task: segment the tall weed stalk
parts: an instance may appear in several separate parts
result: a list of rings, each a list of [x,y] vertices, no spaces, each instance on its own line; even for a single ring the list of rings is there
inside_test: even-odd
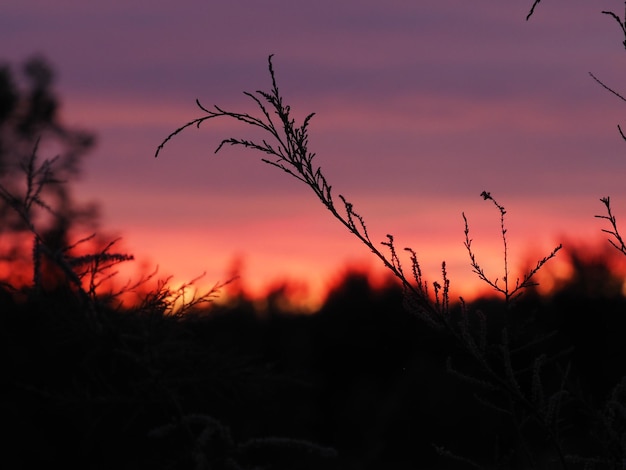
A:
[[[280,93],[270,54],[268,64],[272,85],[270,91],[244,92],[258,108],[259,115],[229,111],[216,105],[208,109],[196,99],[196,104],[203,114],[178,128],[167,136],[156,149],[155,158],[160,155],[168,141],[193,125],[198,128],[207,121],[223,118],[230,119],[261,129],[270,137],[259,141],[231,137],[222,140],[214,152],[220,152],[226,145],[239,146],[258,151],[265,155],[262,161],[283,171],[305,184],[340,223],[363,244],[389,269],[402,285],[406,309],[434,329],[449,334],[464,353],[463,366],[456,367],[451,356],[447,362],[448,371],[476,387],[476,397],[479,403],[500,414],[518,434],[513,450],[519,461],[525,461],[534,468],[547,452],[552,468],[568,468],[572,460],[564,446],[563,430],[568,428],[561,410],[574,398],[568,390],[570,379],[569,350],[553,350],[545,346],[556,333],[528,337],[506,322],[493,334],[488,333],[490,323],[483,312],[469,308],[461,298],[462,312],[455,315],[450,302],[450,285],[444,261],[441,268],[441,281],[429,283],[425,280],[415,249],[403,248],[410,261],[408,269],[404,266],[393,235],[389,235],[378,245],[371,240],[365,220],[348,199],[339,193],[337,201],[334,197],[331,186],[314,159],[316,155],[308,149],[309,126],[314,113],[308,114],[299,126],[291,116],[291,110]],[[534,276],[561,248],[560,244],[519,279],[512,283],[510,276],[505,209],[486,190],[481,197],[494,204],[500,214],[501,236],[504,248],[504,271],[501,279],[488,277],[478,261],[469,236],[469,224],[465,214],[465,244],[472,268],[479,278],[493,288],[502,296],[507,310],[512,309],[525,289],[535,285]],[[500,467],[511,455],[495,454],[493,466]],[[441,455],[454,456],[454,452],[442,446],[436,446]],[[466,369],[466,358],[471,360],[472,366]],[[542,443],[537,444],[537,432]]]

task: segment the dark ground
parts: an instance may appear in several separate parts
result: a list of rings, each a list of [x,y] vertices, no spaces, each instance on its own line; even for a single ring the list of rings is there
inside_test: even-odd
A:
[[[349,275],[315,315],[295,315],[271,309],[259,317],[246,299],[231,307],[214,307],[208,315],[193,315],[183,318],[164,317],[157,312],[102,311],[103,329],[95,332],[76,298],[58,291],[17,305],[7,296],[0,308],[1,415],[4,434],[2,457],[8,468],[157,469],[372,469],[471,468],[468,464],[441,455],[434,448],[441,447],[489,468],[528,468],[521,460],[519,441],[510,418],[475,400],[477,389],[446,371],[446,359],[451,356],[454,364],[471,374],[475,367],[447,335],[434,332],[402,308],[402,292],[397,288],[373,291],[364,276]],[[590,410],[600,410],[612,389],[626,372],[625,301],[621,295],[583,291],[575,280],[548,299],[528,294],[509,321],[524,324],[526,335],[556,330],[545,351],[574,348],[561,364],[570,364],[573,389],[580,397],[562,410],[565,442],[583,455],[608,455]],[[495,332],[502,326],[502,304],[485,300],[473,305],[485,311]],[[561,468],[550,462],[550,447],[538,438],[539,468]]]

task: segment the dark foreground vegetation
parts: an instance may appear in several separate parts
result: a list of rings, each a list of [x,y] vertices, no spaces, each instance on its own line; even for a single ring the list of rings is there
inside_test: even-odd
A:
[[[537,468],[558,468],[557,457],[541,429],[512,422],[511,417],[479,397],[485,390],[445,369],[448,360],[464,368],[464,374],[478,376],[480,371],[447,335],[438,333],[403,308],[403,291],[398,285],[374,291],[363,274],[348,275],[314,315],[295,315],[271,307],[260,315],[245,297],[229,307],[214,305],[183,316],[165,315],[154,305],[125,310],[100,307],[97,330],[75,294],[61,288],[14,302],[5,289],[0,307],[0,360],[2,372],[3,461],[11,468],[65,468],[236,469],[369,469],[470,468],[469,460],[488,468],[532,468],[520,457],[522,436],[533,451]],[[564,451],[595,458],[599,468],[619,468],[598,464],[601,459],[613,460],[608,429],[623,430],[626,422],[621,410],[602,409],[608,398],[623,404],[626,387],[614,389],[623,376],[626,353],[625,299],[619,290],[605,288],[617,280],[602,266],[584,266],[568,284],[547,298],[530,294],[509,314],[518,334],[539,337],[554,332],[539,348],[546,353],[567,351],[569,392],[557,413]],[[505,311],[496,300],[476,302],[485,313]],[[532,351],[512,351],[512,361],[522,364]],[[595,281],[602,289],[583,292],[581,282]],[[501,329],[503,319],[494,318],[493,331]],[[612,429],[600,420],[612,418],[615,422]],[[586,468],[571,462],[569,468]],[[584,273],[597,272],[593,280]]]
[[[248,93],[256,112],[239,113],[198,105],[202,115],[167,136],[156,152],[181,131],[213,119],[232,119],[263,130],[268,140],[225,139],[218,148],[231,145],[262,152],[267,162],[305,184],[336,219],[388,269],[393,280],[386,289],[372,289],[364,275],[348,274],[315,314],[303,315],[284,310],[280,289],[268,296],[261,311],[244,295],[226,304],[212,303],[220,288],[193,296],[169,288],[166,280],[146,291],[150,276],[113,292],[106,287],[116,265],[133,259],[131,255],[114,251],[115,243],[102,235],[80,235],[96,227],[97,207],[76,203],[66,182],[77,176],[81,159],[94,143],[91,134],[66,127],[57,118],[58,103],[51,89],[53,75],[44,60],[34,59],[24,65],[27,88],[21,89],[9,67],[0,68],[0,267],[6,275],[0,282],[0,422],[2,427],[1,466],[12,469],[69,468],[92,469],[335,469],[339,470],[484,468],[491,469],[626,469],[626,361],[624,280],[612,273],[607,264],[558,245],[518,279],[510,273],[504,207],[486,190],[481,195],[500,217],[503,269],[500,277],[489,277],[472,247],[469,222],[465,216],[465,245],[472,270],[498,297],[468,303],[452,299],[444,262],[437,282],[423,277],[415,250],[399,250],[391,234],[381,244],[371,240],[364,219],[343,195],[336,196],[308,148],[309,114],[298,127],[280,93],[270,56],[271,90]],[[535,289],[535,275],[556,255],[569,256],[574,274],[549,295],[540,296]],[[599,216],[616,254],[626,255],[626,248],[607,197],[601,199],[606,214]],[[140,302],[131,306],[119,302],[121,294],[144,289]],[[55,158],[40,160],[49,143],[61,150]],[[621,17],[605,12],[626,31]]]

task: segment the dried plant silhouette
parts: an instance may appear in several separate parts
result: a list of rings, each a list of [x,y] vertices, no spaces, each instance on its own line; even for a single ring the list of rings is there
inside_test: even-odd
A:
[[[301,125],[297,125],[280,93],[270,54],[268,64],[272,87],[269,92],[245,93],[259,109],[259,117],[249,113],[232,112],[218,106],[209,109],[196,100],[197,105],[204,114],[180,127],[166,137],[156,150],[155,156],[159,155],[168,141],[186,129],[216,118],[234,119],[265,131],[272,140],[255,141],[239,138],[226,138],[217,146],[216,153],[227,145],[240,146],[261,152],[272,157],[262,157],[263,161],[280,169],[309,186],[331,214],[377,257],[402,284],[406,309],[437,331],[445,332],[462,352],[460,357],[451,354],[447,361],[447,370],[459,379],[476,387],[475,396],[480,405],[498,413],[508,421],[516,436],[510,448],[496,450],[493,464],[498,468],[514,454],[519,466],[524,461],[533,468],[550,462],[551,468],[572,468],[581,463],[588,466],[607,465],[613,469],[624,453],[618,442],[623,434],[614,428],[615,420],[606,419],[606,410],[589,405],[587,410],[594,415],[598,434],[607,437],[598,455],[581,457],[570,443],[576,433],[586,434],[586,429],[573,429],[576,419],[564,412],[587,402],[576,393],[576,378],[571,375],[570,360],[571,348],[554,346],[555,331],[532,332],[528,324],[532,319],[522,319],[519,326],[508,314],[499,320],[467,305],[461,298],[461,311],[454,314],[450,301],[450,285],[444,261],[441,272],[442,281],[430,284],[424,279],[415,249],[405,248],[410,261],[410,269],[404,269],[393,235],[380,243],[387,249],[387,255],[370,239],[364,218],[343,195],[339,195],[340,205],[333,198],[332,187],[318,166],[314,164],[315,154],[308,149],[308,132],[313,113],[308,114]],[[482,268],[472,248],[468,221],[465,215],[465,244],[473,270],[478,277],[502,296],[505,312],[514,309],[524,291],[535,285],[534,276],[563,246],[558,246],[513,283],[510,277],[505,210],[486,190],[480,195],[499,210],[503,249],[504,272],[502,278],[490,279]],[[442,455],[479,468],[483,465],[444,446],[434,442],[436,450]],[[620,396],[622,388],[617,387],[613,394]],[[616,413],[613,404],[610,413]]]
[[[14,264],[24,258],[28,259],[29,255],[21,252],[19,239],[23,233],[31,231],[23,216],[36,217],[43,211],[49,215],[55,213],[47,225],[41,225],[42,235],[51,249],[56,250],[68,244],[69,232],[76,229],[88,231],[94,227],[98,218],[98,207],[92,203],[79,203],[73,195],[69,184],[62,184],[80,177],[82,163],[95,143],[95,137],[89,132],[68,126],[61,119],[59,101],[53,89],[55,75],[45,59],[35,56],[23,63],[20,75],[7,65],[0,65],[0,182],[7,192],[16,193],[21,192],[24,172],[37,179],[38,184],[33,180],[28,180],[29,190],[40,192],[26,194],[28,206],[21,208],[34,213],[20,214],[8,200],[0,200],[0,233],[5,239],[0,251],[0,262],[5,261]],[[47,149],[50,145],[57,149],[54,157],[37,169],[37,175],[29,165],[34,165],[33,152],[40,148]],[[42,205],[42,200],[46,200],[47,210]]]
[[[462,214],[465,225],[465,241],[464,243],[469,255],[473,272],[483,281],[492,287],[498,292],[503,295],[507,306],[508,306],[520,297],[523,293],[524,289],[538,285],[532,279],[545,263],[556,256],[557,252],[563,247],[561,243],[547,256],[538,261],[536,265],[525,274],[521,281],[517,278],[512,289],[509,283],[508,248],[506,235],[507,231],[505,227],[504,218],[506,211],[503,206],[497,203],[490,193],[483,191],[480,196],[486,200],[490,200],[500,212],[500,223],[503,246],[503,255],[504,271],[502,279],[504,286],[498,285],[499,278],[495,278],[493,281],[488,278],[483,270],[478,263],[471,247],[472,240],[469,237],[469,227],[467,219],[464,213]]]
[[[451,300],[451,284],[443,261],[438,281],[428,282],[413,248],[400,249],[391,234],[378,244],[371,239],[365,219],[342,194],[337,196],[308,146],[312,113],[297,125],[278,87],[272,59],[268,58],[271,90],[247,93],[255,112],[237,113],[196,103],[203,114],[174,131],[156,148],[157,157],[172,137],[212,119],[232,119],[265,132],[267,140],[223,139],[215,151],[223,151],[229,145],[262,152],[262,160],[304,183],[344,227],[383,263],[398,282],[380,291],[373,290],[365,277],[347,276],[313,316],[291,315],[274,302],[258,317],[253,301],[243,298],[236,308],[217,307],[211,302],[226,283],[217,284],[204,294],[195,290],[199,277],[175,289],[162,279],[130,308],[115,300],[123,293],[144,287],[157,271],[111,292],[107,286],[118,265],[134,258],[118,248],[118,240],[88,235],[73,241],[70,228],[87,226],[97,213],[74,204],[68,186],[90,141],[89,134],[66,129],[54,118],[57,101],[49,88],[51,72],[40,59],[26,65],[34,84],[32,102],[25,100],[16,116],[18,94],[9,84],[10,74],[0,67],[0,233],[20,235],[30,280],[23,286],[0,282],[0,331],[4,441],[3,462],[13,468],[46,468],[60,463],[67,468],[128,468],[216,470],[434,468],[617,470],[626,468],[626,351],[622,339],[626,301],[621,291],[622,281],[602,265],[599,274],[579,259],[573,265],[576,272],[567,285],[544,299],[533,289],[538,272],[563,249],[560,244],[517,277],[512,274],[505,208],[487,190],[479,194],[499,215],[502,270],[495,276],[487,272],[472,242],[469,219],[463,212],[465,247],[472,270],[498,297],[469,303]],[[605,215],[595,215],[605,223],[610,245],[626,256],[626,248],[608,197],[604,198]],[[40,142],[52,135],[68,145],[58,157],[42,159]],[[615,13],[603,12],[618,22],[626,38],[626,24]],[[586,294],[599,281],[598,292],[610,291],[607,297]],[[6,262],[19,259],[14,251],[1,252]],[[526,19],[531,17],[540,2],[535,0]]]
[[[612,11],[603,10],[601,13],[608,16],[616,21],[624,38],[622,44],[626,50],[626,8],[625,6],[624,15],[624,19],[620,18],[617,14]],[[602,87],[622,101],[626,102],[626,98],[612,88],[607,85],[590,71],[589,73],[590,77]],[[536,8],[540,2],[540,0],[535,0],[525,20],[529,20],[534,13]],[[626,136],[623,131],[621,126],[618,124],[617,126],[619,134],[621,135],[622,139],[626,140]]]

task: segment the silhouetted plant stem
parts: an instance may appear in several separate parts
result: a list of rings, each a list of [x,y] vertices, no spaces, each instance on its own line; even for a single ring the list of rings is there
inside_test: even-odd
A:
[[[624,20],[620,19],[618,15],[611,11],[602,11],[601,13],[609,16],[613,18],[618,24],[621,30],[621,31],[625,38],[622,44],[623,44],[626,49],[626,2],[625,4],[625,9]]]
[[[481,268],[471,247],[472,239],[469,238],[469,228],[468,221],[464,213],[462,213],[465,226],[465,240],[464,244],[469,254],[472,270],[479,278],[504,296],[507,307],[510,307],[521,295],[524,289],[537,285],[532,279],[545,263],[556,256],[557,252],[562,248],[562,243],[555,247],[549,255],[539,260],[534,268],[530,269],[524,276],[520,283],[520,278],[516,278],[515,288],[509,289],[509,278],[508,255],[507,230],[505,226],[504,217],[507,211],[487,191],[483,191],[480,196],[485,200],[490,200],[498,210],[500,214],[500,221],[501,235],[503,243],[503,252],[504,272],[503,277],[504,287],[498,285],[499,277],[493,280],[489,279],[482,268]]]
[[[102,319],[97,307],[98,301],[97,289],[103,282],[112,277],[115,273],[104,274],[109,269],[122,262],[133,259],[131,255],[109,252],[116,240],[111,242],[98,252],[77,257],[71,256],[70,252],[78,246],[93,239],[95,234],[86,237],[71,245],[51,248],[47,243],[43,231],[35,225],[36,211],[40,210],[59,220],[62,216],[58,213],[44,200],[43,196],[50,185],[60,185],[64,183],[57,178],[55,164],[58,158],[46,159],[39,164],[38,159],[39,138],[37,139],[30,155],[20,166],[24,180],[24,189],[20,192],[0,183],[0,199],[17,214],[23,225],[33,238],[32,260],[33,266],[33,276],[32,290],[37,298],[42,294],[43,285],[42,260],[46,259],[59,269],[84,306],[88,322],[91,328],[98,332],[102,330]],[[83,280],[87,280],[88,288],[83,284]]]
[[[442,283],[433,282],[433,298],[429,295],[427,282],[423,278],[416,251],[406,247],[411,264],[410,273],[405,272],[391,233],[381,244],[387,248],[389,254],[385,255],[371,240],[364,219],[343,195],[339,195],[343,205],[343,210],[338,209],[333,198],[330,185],[318,166],[313,163],[315,154],[308,151],[308,126],[314,113],[307,115],[300,127],[290,115],[290,107],[284,104],[278,88],[270,54],[268,60],[273,89],[269,92],[244,93],[260,108],[262,117],[227,111],[217,106],[209,110],[196,100],[197,105],[206,115],[188,122],[167,136],[157,148],[155,154],[156,158],[168,141],[190,126],[198,127],[207,120],[224,117],[234,119],[269,133],[273,140],[254,141],[236,138],[228,138],[221,141],[214,152],[219,152],[226,144],[237,145],[260,151],[272,158],[261,158],[264,162],[277,167],[310,187],[324,206],[386,266],[401,283],[404,291],[405,308],[435,329],[447,331],[478,365],[481,377],[466,374],[455,369],[449,359],[448,370],[460,378],[489,391],[495,391],[507,398],[507,412],[513,416],[513,425],[517,427],[522,440],[521,428],[530,420],[540,424],[553,444],[562,468],[567,468],[558,434],[558,424],[551,422],[547,413],[557,405],[563,397],[564,377],[562,387],[551,394],[534,392],[535,400],[530,399],[519,383],[518,375],[528,371],[515,369],[511,358],[512,350],[507,325],[501,330],[501,343],[487,345],[485,319],[481,312],[471,313],[464,308],[460,320],[454,319],[450,310],[449,299],[450,284],[447,274],[445,262],[442,263]],[[539,269],[559,251],[561,244],[542,260],[511,288],[509,281],[508,246],[504,221],[505,209],[485,190],[480,196],[494,204],[500,213],[501,234],[504,247],[504,287],[498,285],[498,279],[491,281],[480,267],[472,250],[467,219],[464,214],[466,245],[474,271],[481,279],[502,294],[508,308],[521,294],[523,290],[535,284],[532,279]],[[561,356],[557,354],[531,365],[533,375],[540,378],[542,366],[554,362]],[[470,317],[478,319],[479,327],[475,332],[470,326]],[[541,382],[537,379],[534,386],[539,387]],[[527,443],[521,442],[522,449]],[[539,403],[539,395],[544,402]]]
[[[599,412],[594,408],[589,411],[589,415],[594,415],[599,422],[605,434],[606,442],[602,443],[606,454],[602,457],[582,457],[578,455],[568,455],[568,460],[576,464],[584,465],[584,468],[594,468],[598,465],[603,465],[612,469],[626,469],[626,437],[625,426],[616,419],[608,403],[616,404],[622,412],[622,416],[626,416],[624,412],[624,405],[626,394],[623,394],[621,401],[616,402],[612,401],[613,396],[606,402],[605,410]],[[595,215],[596,218],[604,219],[609,222],[611,229],[602,229],[602,231],[612,236],[607,241],[621,253],[626,255],[626,245],[618,230],[616,219],[612,212],[609,197],[604,197],[599,200],[605,205],[606,215]],[[622,45],[626,49],[626,2],[624,2],[625,7],[623,19],[611,11],[604,10],[600,12],[608,16],[617,22],[623,37]],[[620,100],[626,102],[626,98],[599,79],[593,73],[589,73],[593,80]],[[614,396],[618,396],[625,391],[626,376],[624,376],[621,383],[617,384],[613,390]],[[540,0],[535,0],[526,19],[529,19]],[[626,141],[626,135],[618,123],[618,131],[623,140]],[[580,400],[588,410],[589,405],[585,400]]]
[[[626,255],[626,245],[620,234],[618,230],[616,219],[612,212],[610,202],[610,197],[604,197],[599,200],[606,206],[607,215],[595,215],[596,219],[597,218],[608,220],[613,230],[602,229],[602,231],[611,235],[614,239],[609,238],[608,242],[624,255]]]
[[[331,191],[332,187],[328,183],[319,166],[313,164],[315,153],[308,152],[308,126],[315,113],[308,114],[300,127],[296,126],[295,121],[290,115],[290,107],[284,104],[277,85],[272,62],[272,54],[268,59],[272,88],[269,93],[257,90],[256,95],[248,92],[243,93],[254,101],[261,111],[263,118],[258,118],[246,113],[239,113],[227,111],[217,106],[212,110],[205,107],[196,99],[196,104],[206,115],[189,122],[168,135],[155,151],[156,158],[167,142],[185,129],[194,125],[198,127],[204,122],[213,118],[228,117],[259,128],[269,133],[276,140],[275,145],[264,139],[260,143],[243,139],[231,138],[223,139],[214,152],[218,153],[226,144],[239,145],[260,151],[275,158],[262,158],[263,162],[277,167],[310,187],[318,198],[340,223],[369,248],[400,281],[405,289],[424,314],[430,316],[432,321],[437,323],[436,317],[440,313],[438,309],[434,308],[428,296],[426,285],[420,282],[416,285],[412,284],[404,274],[402,266],[395,250],[393,236],[389,235],[383,245],[388,247],[391,257],[387,258],[374,244],[369,237],[366,225],[362,217],[354,210],[353,205],[340,195],[345,215],[340,213],[334,202]],[[272,116],[259,96],[268,103],[280,122],[278,127],[274,122]],[[414,274],[420,271],[416,264],[413,268]],[[415,279],[421,282],[421,274]]]
[[[536,6],[537,7],[541,0],[534,0],[534,1],[529,12],[526,17],[527,22],[533,14],[535,10]]]

